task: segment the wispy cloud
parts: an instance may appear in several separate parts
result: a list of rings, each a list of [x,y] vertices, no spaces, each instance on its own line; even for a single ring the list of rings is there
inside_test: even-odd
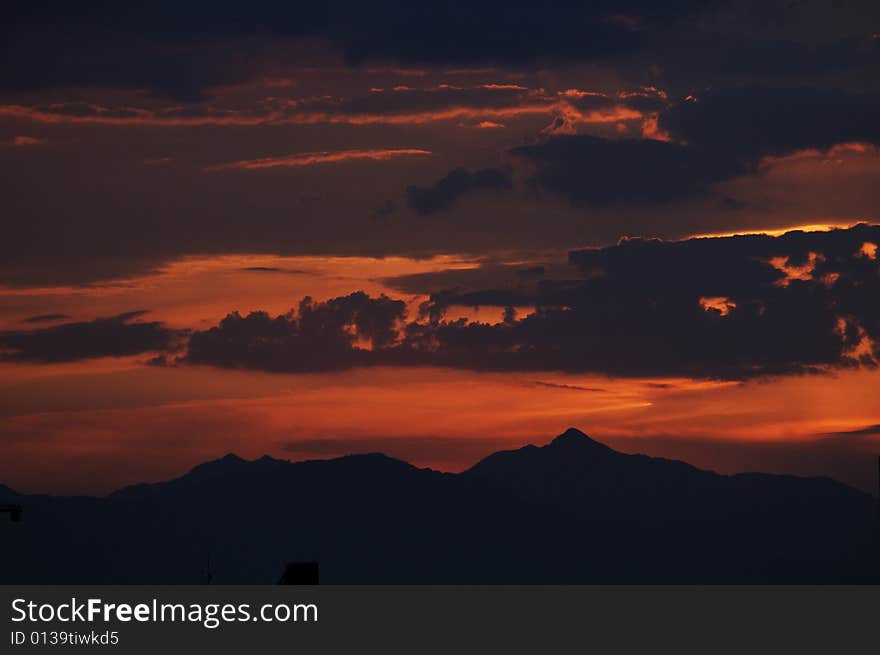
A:
[[[0,104],[0,116],[34,123],[180,127],[208,126],[311,125],[323,124],[363,126],[374,125],[420,125],[441,122],[458,122],[463,125],[490,128],[503,127],[502,121],[532,116],[560,116],[570,126],[644,119],[646,113],[656,112],[667,100],[651,95],[652,105],[648,106],[641,92],[615,95],[576,90],[554,93],[513,84],[484,84],[465,87],[446,85],[418,88],[401,85],[387,89],[376,87],[367,95],[348,97],[317,96],[294,98],[270,98],[248,108],[222,106],[222,101],[209,105],[179,105],[149,108],[130,105],[107,106],[89,102],[67,102],[37,105]]]
[[[45,139],[38,138],[27,136],[16,136],[8,141],[0,142],[2,145],[10,147],[23,147],[39,145],[46,143]]]
[[[537,386],[565,390],[585,392],[603,392],[607,390],[599,387],[588,387],[577,385],[558,383],[543,381],[534,381],[533,384]]]
[[[873,424],[861,428],[850,430],[824,433],[820,436],[831,438],[838,438],[880,435],[880,424]]]
[[[410,148],[400,148],[398,149],[375,149],[309,152],[276,157],[270,157],[237,161],[210,166],[203,169],[207,172],[229,170],[258,170],[283,167],[297,167],[356,160],[369,160],[380,161],[399,157],[432,155],[431,151],[422,149]]]

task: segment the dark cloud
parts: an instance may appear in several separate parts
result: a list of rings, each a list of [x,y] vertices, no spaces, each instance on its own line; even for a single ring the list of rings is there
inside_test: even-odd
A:
[[[697,12],[706,2],[682,0],[659,5],[641,0],[601,0],[589,3],[566,2],[554,6],[552,11],[542,11],[529,3],[514,3],[492,0],[470,4],[465,8],[438,2],[416,5],[405,3],[386,3],[379,6],[388,10],[394,5],[393,11],[380,11],[382,19],[377,21],[372,7],[369,16],[363,17],[368,28],[344,34],[341,40],[349,59],[355,62],[375,57],[424,63],[468,63],[533,65],[537,62],[586,60],[640,50],[652,41],[658,29],[669,25],[674,19]]]
[[[269,56],[263,43],[302,37],[321,37],[335,45],[353,63],[376,58],[427,64],[534,64],[548,61],[593,59],[643,48],[662,29],[681,16],[693,14],[706,3],[696,0],[677,0],[659,5],[642,0],[567,2],[554,6],[553,11],[542,11],[529,4],[490,0],[461,7],[442,2],[411,3],[394,0],[366,4],[347,0],[333,5],[267,2],[239,3],[227,1],[178,3],[160,0],[142,8],[122,7],[110,2],[70,3],[63,2],[17,3],[6,14],[2,35],[8,48],[0,76],[6,89],[28,89],[75,84],[103,84],[144,87],[183,99],[197,99],[204,87],[242,80],[278,65],[279,55]]]
[[[819,373],[834,367],[878,366],[874,345],[880,340],[880,262],[863,253],[863,243],[880,241],[880,227],[861,225],[850,229],[811,233],[793,232],[780,237],[754,236],[694,239],[678,242],[629,238],[612,247],[571,252],[570,260],[581,276],[570,280],[541,279],[534,287],[437,292],[420,308],[420,319],[404,324],[405,304],[383,297],[372,299],[363,292],[321,303],[304,300],[298,312],[272,319],[267,314],[231,315],[216,328],[192,335],[187,361],[278,370],[317,370],[376,364],[449,366],[481,370],[556,370],[626,376],[685,376],[703,378],[740,379],[772,375]],[[503,322],[492,324],[444,318],[449,307],[460,305],[508,307]],[[518,320],[512,307],[533,305],[535,312]]]
[[[57,313],[51,313],[47,314],[44,314],[27,317],[21,321],[22,323],[33,324],[58,321],[70,318],[69,315]]]
[[[876,424],[853,430],[827,433],[822,436],[829,438],[845,438],[850,437],[873,436],[880,435],[880,424]]]
[[[867,62],[877,64],[878,47],[872,31],[879,16],[876,4],[866,0],[844,3],[825,1],[793,4],[785,0],[760,3],[696,0],[677,0],[661,3],[644,0],[597,0],[587,3],[568,0],[545,10],[530,3],[485,0],[462,7],[434,0],[416,4],[395,0],[367,3],[344,0],[331,6],[265,0],[244,5],[232,1],[175,3],[159,0],[139,9],[105,1],[74,3],[58,1],[15,4],[6,13],[1,35],[8,51],[0,67],[3,89],[26,90],[75,85],[106,85],[142,88],[184,100],[199,100],[207,87],[240,82],[295,66],[303,57],[294,44],[316,36],[355,65],[368,61],[392,61],[423,66],[476,65],[535,68],[580,61],[612,62],[643,78],[646,66],[673,71],[685,83],[713,83],[722,78],[818,76],[843,70],[864,70]]]
[[[516,263],[499,262],[486,258],[473,267],[446,269],[382,278],[381,282],[392,289],[403,293],[420,295],[437,294],[454,290],[459,293],[469,290],[476,291],[489,288],[494,289],[502,288],[521,289],[543,278],[563,274],[568,277],[571,269],[563,262],[525,267]]]
[[[816,372],[832,366],[877,366],[876,355],[868,345],[880,338],[880,315],[872,298],[880,289],[880,268],[877,261],[859,254],[862,243],[880,238],[880,227],[860,226],[852,229],[820,233],[793,232],[782,237],[750,236],[665,242],[658,240],[628,239],[615,246],[575,252],[569,258],[587,279],[567,281],[544,280],[535,292],[517,293],[506,290],[436,294],[423,312],[435,318],[432,327],[414,327],[410,338],[417,349],[427,349],[445,364],[469,367],[595,371],[615,375],[679,375],[736,379],[767,375]],[[452,305],[531,305],[538,311],[511,325],[487,325],[435,319]],[[790,279],[770,262],[771,258],[790,267],[814,265],[806,280]],[[712,306],[712,298],[724,300],[724,311]]]
[[[240,270],[251,272],[264,273],[281,273],[295,275],[305,275],[311,272],[304,270],[279,267],[261,266],[251,266],[249,267],[244,267]]]
[[[769,155],[783,155],[809,148],[824,150],[836,144],[851,142],[880,143],[880,125],[876,120],[880,107],[880,95],[848,92],[833,89],[811,88],[740,87],[724,89],[715,89],[696,95],[696,101],[679,102],[659,115],[659,126],[674,138],[707,149],[715,156],[737,161],[752,169],[760,158]]]
[[[783,156],[809,149],[824,151],[835,145],[854,142],[880,144],[880,127],[874,117],[880,112],[880,95],[816,88],[740,87],[707,91],[694,99],[681,101],[659,111],[658,127],[671,137],[670,141],[643,139],[608,139],[587,135],[556,135],[540,143],[514,148],[510,154],[524,158],[536,168],[529,181],[536,188],[563,196],[574,206],[661,203],[707,194],[715,184],[731,178],[757,172],[762,159],[768,156]],[[718,200],[724,208],[742,209],[742,202],[723,196]]]
[[[691,83],[711,83],[721,78],[819,75],[851,69],[860,70],[877,61],[878,47],[871,28],[879,17],[875,2],[791,2],[781,0],[762,3],[692,0],[654,3],[643,0],[599,0],[588,3],[565,1],[544,12],[530,3],[485,0],[462,7],[434,1],[415,4],[394,0],[367,4],[346,0],[331,6],[281,3],[266,0],[245,5],[229,1],[176,3],[160,0],[142,8],[122,7],[110,2],[73,3],[57,1],[15,4],[6,13],[1,35],[8,50],[0,69],[5,90],[36,89],[77,84],[140,87],[185,100],[198,100],[206,87],[243,81],[297,64],[302,55],[289,45],[302,38],[319,37],[343,54],[350,64],[379,60],[431,66],[452,65],[486,65],[514,67],[548,66],[558,62],[609,61],[639,69],[646,61]]]
[[[849,86],[871,88],[871,78],[875,77],[880,63],[880,41],[867,25],[876,25],[880,17],[876,3],[863,1],[845,3],[851,15],[851,24],[835,36],[830,29],[807,35],[791,36],[785,34],[785,28],[795,24],[790,15],[781,19],[780,28],[769,34],[757,35],[755,27],[764,20],[759,16],[743,16],[738,22],[730,20],[718,26],[721,31],[704,26],[678,30],[657,46],[654,52],[664,68],[675,73],[674,85],[681,90],[761,79],[765,83],[817,81],[834,76]],[[816,2],[805,2],[800,5],[809,10],[811,20],[828,19],[845,6],[839,2],[835,7],[818,8]]]
[[[131,35],[115,31],[109,23],[101,25],[96,16],[94,25],[72,23],[66,26],[62,24],[66,11],[57,11],[41,17],[47,24],[36,24],[37,17],[32,21],[6,22],[3,36],[8,55],[0,64],[2,79],[0,90],[13,92],[79,85],[147,89],[152,93],[185,102],[197,102],[203,99],[205,90],[214,86],[238,83],[272,71],[273,66],[265,45],[238,43],[251,53],[251,57],[230,57],[230,43],[216,43],[194,34],[175,43],[163,42],[160,35]],[[169,18],[167,38],[174,38],[174,20]]]
[[[531,267],[523,268],[516,270],[516,275],[523,280],[541,278],[546,274],[546,268],[543,266],[533,266]]]
[[[547,382],[543,381],[535,381],[534,384],[538,386],[559,389],[586,392],[602,392],[606,389],[595,387],[586,387],[582,386]]]
[[[386,200],[372,211],[369,216],[371,220],[376,221],[386,219],[396,212],[398,208],[397,204],[391,200]]]
[[[73,322],[35,330],[0,333],[0,359],[21,362],[66,362],[99,357],[120,357],[173,348],[181,333],[165,328],[160,322],[147,322],[136,320],[146,312],[138,311],[107,318],[100,318],[87,322]]]
[[[451,171],[444,177],[428,187],[412,186],[407,187],[407,204],[419,214],[426,215],[450,208],[457,199],[462,196],[478,190],[503,190],[512,188],[512,177],[509,171],[491,168],[470,172],[461,167]]]
[[[390,346],[397,336],[397,325],[405,317],[405,302],[383,296],[374,299],[361,291],[350,295],[318,303],[307,297],[300,302],[297,311],[272,318],[266,312],[254,312],[244,317],[236,313],[228,315],[217,327],[192,333],[185,362],[230,367],[251,368],[274,371],[302,371],[331,370],[369,363],[377,354]]]
[[[537,167],[529,182],[536,188],[564,196],[575,206],[599,206],[620,203],[649,203],[666,202],[706,192],[717,182],[743,173],[748,170],[736,161],[716,158],[710,151],[696,146],[687,146],[655,140],[606,139],[588,135],[563,135],[553,137],[542,143],[514,148],[510,154],[524,158]]]

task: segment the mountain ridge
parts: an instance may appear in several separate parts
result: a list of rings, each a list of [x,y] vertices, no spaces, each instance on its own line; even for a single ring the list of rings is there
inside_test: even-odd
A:
[[[210,483],[231,476],[257,476],[295,471],[301,468],[353,470],[381,466],[384,471],[393,468],[403,471],[422,472],[465,480],[491,481],[495,487],[510,487],[502,482],[505,477],[514,482],[523,483],[523,476],[542,470],[564,480],[575,476],[582,483],[585,472],[603,473],[595,483],[619,486],[621,482],[633,483],[625,478],[609,479],[609,461],[630,468],[636,466],[646,468],[662,466],[681,475],[691,474],[715,480],[719,483],[745,481],[757,484],[773,485],[786,481],[797,484],[823,485],[830,490],[845,494],[856,494],[864,498],[873,498],[870,494],[826,476],[802,476],[757,472],[721,473],[696,467],[684,461],[640,454],[622,453],[590,437],[579,429],[571,427],[542,446],[528,444],[519,448],[494,452],[459,473],[442,472],[418,467],[406,461],[377,452],[354,453],[332,458],[291,461],[265,455],[249,460],[232,453],[198,464],[179,476],[163,481],[137,483],[121,487],[102,497],[110,499],[136,499],[159,493],[172,493],[190,486]],[[25,498],[43,497],[47,494],[22,494],[0,483],[0,497]],[[560,498],[544,498],[546,502],[559,502]]]
[[[295,462],[264,457],[249,461],[232,454],[198,465],[174,480],[122,488],[104,498],[21,496],[27,520],[15,526],[9,558],[0,560],[0,580],[24,583],[195,583],[207,556],[217,569],[217,583],[262,583],[274,581],[285,561],[321,561],[321,581],[337,583],[676,583],[843,583],[880,581],[880,541],[875,498],[830,479],[762,474],[721,475],[675,460],[620,453],[572,428],[546,444],[493,453],[459,474],[423,468],[377,453]]]
[[[726,474],[700,468],[682,460],[651,456],[638,453],[622,453],[591,437],[577,428],[571,427],[543,445],[528,444],[519,448],[497,451],[479,460],[468,468],[458,473],[441,472],[445,475],[466,476],[488,463],[524,454],[539,452],[571,452],[574,448],[579,455],[590,454],[595,457],[627,457],[642,458],[652,461],[673,463],[693,470],[726,478],[769,476],[775,478],[787,478],[795,480],[824,480],[867,496],[871,495],[828,476],[805,476],[749,471]],[[275,468],[305,464],[350,461],[385,460],[398,463],[417,470],[435,471],[427,467],[418,467],[405,460],[377,452],[351,453],[337,457],[294,460],[276,458],[266,454],[249,460],[231,452],[220,457],[197,464],[181,475],[170,479],[151,482],[141,482],[123,486],[108,493],[106,497],[126,495],[151,487],[161,487],[187,481],[208,479],[225,475],[258,473]],[[0,492],[5,487],[0,483]]]

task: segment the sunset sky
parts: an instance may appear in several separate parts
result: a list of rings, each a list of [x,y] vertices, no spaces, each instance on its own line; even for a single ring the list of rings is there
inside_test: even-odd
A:
[[[125,484],[169,478],[226,452],[303,460],[378,450],[422,466],[458,471],[494,450],[547,441],[571,425],[621,450],[678,458],[722,472],[754,470],[827,476],[874,491],[880,436],[880,4],[866,0],[610,2],[540,4],[493,1],[460,5],[441,3],[187,3],[155,2],[138,9],[110,3],[15,3],[0,28],[7,51],[0,68],[0,203],[0,482],[24,492],[106,493]]]

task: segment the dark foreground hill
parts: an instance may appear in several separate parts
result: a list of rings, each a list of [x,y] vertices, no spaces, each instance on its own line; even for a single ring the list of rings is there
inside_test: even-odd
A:
[[[295,463],[268,458],[246,461],[232,455],[201,465],[175,481],[124,488],[105,498],[22,496],[0,486],[0,501],[25,505],[24,521],[14,524],[0,516],[0,583],[196,583],[210,578],[217,583],[268,583],[276,581],[286,560],[320,560],[322,583],[855,583],[880,581],[880,543],[876,499],[828,479],[755,474],[723,476],[676,461],[619,453],[571,429],[546,446],[495,453],[461,474],[440,473],[377,454]]]

